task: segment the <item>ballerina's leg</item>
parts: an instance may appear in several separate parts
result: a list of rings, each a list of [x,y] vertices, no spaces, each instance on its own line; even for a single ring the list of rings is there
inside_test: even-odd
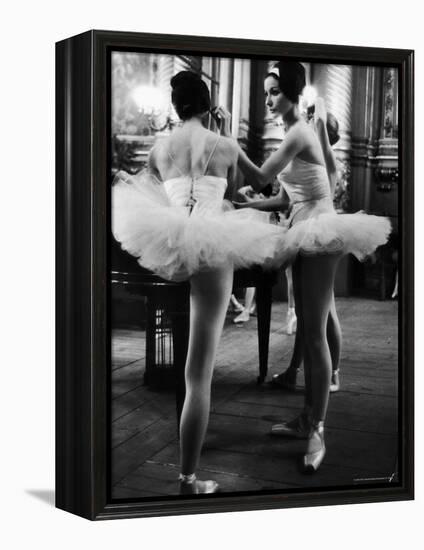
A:
[[[287,372],[291,374],[290,378],[295,382],[297,373],[302,363],[304,351],[303,350],[304,345],[303,340],[303,332],[302,303],[303,304],[300,281],[300,268],[299,263],[302,259],[299,257],[294,264],[294,265],[286,270],[286,276],[290,268],[290,276],[286,279],[289,281],[288,285],[289,307],[293,307],[296,313],[297,321],[297,327],[292,355]]]
[[[296,325],[297,325],[294,345],[291,358],[287,369],[281,373],[273,376],[272,380],[273,384],[289,390],[296,390],[297,375],[303,360],[304,351],[303,350],[303,342],[301,320],[301,307],[302,299],[300,291],[300,283],[296,284],[295,279],[299,277],[299,270],[296,266],[300,260],[296,260],[295,265],[287,267],[285,271],[287,283],[288,305],[288,310],[296,319]],[[292,331],[286,331],[291,334]],[[289,318],[289,313],[287,317]]]
[[[301,313],[303,330],[305,383],[306,388],[305,395],[306,399],[305,403],[308,407],[310,429],[305,453],[303,457],[303,467],[305,472],[312,473],[317,471],[325,457],[324,426],[328,404],[332,366],[332,359],[327,338],[327,326],[334,293],[334,280],[339,257],[330,255],[318,255],[310,257],[299,257],[300,277],[302,300],[302,309]]]
[[[339,387],[338,375],[342,343],[342,333],[335,303],[334,292],[332,298],[327,324],[327,337],[332,363],[332,370],[331,391],[338,391]],[[277,384],[288,388],[295,387],[296,383],[296,377],[302,363],[304,351],[302,338],[303,338],[299,320],[298,327],[295,338],[295,342],[288,369],[279,375],[275,375],[273,381]],[[301,305],[301,296],[300,292],[296,292],[297,296],[296,302]],[[293,296],[292,300],[295,304],[294,295],[294,290],[295,286],[293,282]],[[298,318],[302,317],[301,312],[297,311]],[[309,392],[307,401],[311,402],[310,394]],[[304,384],[310,388],[310,384]],[[296,287],[300,287],[299,283]]]
[[[190,331],[188,351],[185,371],[186,395],[181,418],[180,435],[181,471],[184,475],[193,474],[196,470],[209,419],[211,382],[216,353],[223,327],[228,303],[231,293],[233,278],[233,268],[226,267],[194,275],[191,279],[190,304]]]
[[[327,325],[330,311],[334,298],[333,292],[335,275],[339,257],[332,255],[318,255],[309,257],[300,257],[301,268],[300,277],[302,300],[302,317],[304,344],[305,383],[310,376],[310,384],[307,383],[307,397],[310,389],[312,409],[312,417],[315,422],[324,421],[327,411],[329,391],[332,367],[332,358],[327,337]]]
[[[339,368],[342,345],[342,332],[335,304],[334,291],[333,294],[327,325],[327,338],[330,349],[330,351],[332,362],[332,376],[331,380],[330,391],[333,392],[340,390]]]

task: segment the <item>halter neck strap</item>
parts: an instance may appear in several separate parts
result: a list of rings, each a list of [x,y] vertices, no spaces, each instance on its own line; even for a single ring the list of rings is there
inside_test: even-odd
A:
[[[210,162],[214,154],[220,138],[219,134],[213,146],[206,163],[202,175],[206,175]],[[169,150],[168,149],[167,153],[173,165],[179,173],[180,176],[184,177],[188,175],[190,174],[184,174],[179,167],[177,162],[175,158]]]
[[[180,176],[185,176],[180,169],[174,157],[169,150],[167,152],[170,159],[171,159],[172,163],[179,173]]]
[[[204,170],[203,175],[205,175],[208,169],[209,164],[211,159],[212,159],[213,155],[215,152],[220,137],[218,134],[218,136],[213,147],[211,152],[206,163]]]

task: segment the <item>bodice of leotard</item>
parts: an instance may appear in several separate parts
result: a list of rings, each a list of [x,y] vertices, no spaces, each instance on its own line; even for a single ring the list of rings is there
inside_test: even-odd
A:
[[[181,175],[163,182],[165,189],[172,206],[188,207],[189,211],[193,213],[216,211],[222,208],[223,199],[227,186],[227,182],[226,178],[209,175],[207,173],[209,164],[213,156],[221,136],[218,135],[201,174],[197,175],[184,174],[179,167],[179,164],[169,150],[167,152],[175,168]]]
[[[208,175],[202,175],[200,176],[181,176],[170,179],[164,182],[165,189],[170,201],[173,206],[193,207],[193,211],[210,211],[222,209],[222,202],[227,186],[227,181],[225,178]]]
[[[331,197],[331,193],[328,176],[325,166],[305,161],[296,157],[293,161],[289,163],[285,169],[279,174],[278,178],[287,193],[292,204],[308,201],[313,201]]]

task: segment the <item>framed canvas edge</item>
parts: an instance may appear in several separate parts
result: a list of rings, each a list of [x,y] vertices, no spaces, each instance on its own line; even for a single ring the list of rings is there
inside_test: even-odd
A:
[[[103,519],[236,511],[404,500],[414,498],[413,337],[413,200],[414,90],[414,51],[347,46],[258,41],[254,40],[100,31],[89,31],[56,44],[56,272],[57,280],[56,311],[56,507],[90,519]],[[107,296],[107,202],[106,85],[107,53],[110,48],[137,48],[147,49],[200,51],[218,55],[272,56],[276,54],[335,63],[348,61],[366,64],[392,64],[399,67],[401,76],[400,172],[402,185],[401,218],[402,227],[401,312],[402,323],[399,334],[401,366],[398,379],[404,392],[400,395],[402,448],[399,467],[402,473],[402,485],[388,488],[360,488],[291,494],[222,496],[211,499],[192,499],[116,504],[110,503],[107,489],[109,472],[107,463],[108,441],[106,434],[108,415],[106,390],[107,348],[106,306]]]

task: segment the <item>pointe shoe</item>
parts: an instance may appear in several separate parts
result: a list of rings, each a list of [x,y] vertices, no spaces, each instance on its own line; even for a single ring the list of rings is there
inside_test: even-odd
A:
[[[230,300],[230,306],[234,312],[239,313],[243,311],[244,311],[244,306],[232,295],[231,299]]]
[[[320,466],[325,456],[326,451],[324,439],[324,425],[322,421],[316,424],[311,430],[308,442],[307,450],[303,458],[303,467],[305,473],[315,473]]]
[[[218,492],[219,488],[218,483],[213,480],[207,480],[205,481],[197,480],[195,474],[187,475],[180,474],[179,478],[180,484],[180,494],[210,494]]]
[[[292,368],[291,370],[290,368],[282,373],[274,375],[271,380],[272,384],[281,388],[286,389],[290,391],[296,391],[296,380],[299,369],[295,369],[295,372],[293,376]]]
[[[290,438],[301,439],[308,439],[310,435],[311,431],[311,426],[308,413],[304,411],[300,416],[296,418],[291,421],[273,425],[271,429],[271,435],[274,436]]]
[[[340,389],[340,376],[339,369],[336,370],[332,372],[332,373],[330,385],[330,393],[334,393],[339,391]]]
[[[297,319],[294,308],[288,308],[286,319],[287,326],[286,329],[286,333],[289,335],[293,334],[297,329]]]
[[[248,311],[245,309],[243,309],[243,310],[238,316],[234,318],[233,322],[237,324],[239,323],[243,323],[249,321],[250,317],[249,311]]]

